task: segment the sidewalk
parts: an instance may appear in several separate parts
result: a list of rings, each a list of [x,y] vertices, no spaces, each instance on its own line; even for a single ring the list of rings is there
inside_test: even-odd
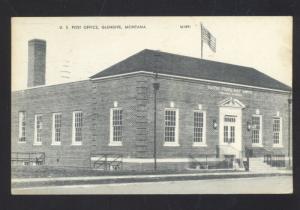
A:
[[[279,171],[279,170],[275,172],[250,172],[241,171],[229,172],[197,173],[166,174],[146,175],[129,175],[107,176],[97,176],[75,177],[66,177],[44,178],[14,178],[11,183],[13,188],[22,188],[40,186],[55,186],[70,185],[93,184],[121,183],[144,182],[148,182],[155,181],[157,182],[162,181],[197,180],[209,179],[242,178],[254,177],[275,176],[291,176],[293,171]]]

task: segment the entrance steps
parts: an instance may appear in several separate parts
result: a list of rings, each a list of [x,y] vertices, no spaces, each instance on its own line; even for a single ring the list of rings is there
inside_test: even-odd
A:
[[[251,158],[249,159],[250,171],[255,172],[276,172],[280,171],[280,169],[276,167],[273,167],[264,162],[264,158],[262,157],[258,157],[260,158]]]

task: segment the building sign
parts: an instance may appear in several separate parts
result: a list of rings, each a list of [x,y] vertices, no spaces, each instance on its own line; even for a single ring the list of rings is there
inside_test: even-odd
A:
[[[219,94],[224,95],[241,96],[247,94],[252,94],[252,91],[250,90],[244,90],[233,88],[227,87],[211,86],[207,86],[207,89],[210,90],[218,91]]]

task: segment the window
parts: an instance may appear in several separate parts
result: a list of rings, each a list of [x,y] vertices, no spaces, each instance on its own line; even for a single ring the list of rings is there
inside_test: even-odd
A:
[[[262,143],[262,127],[261,129],[262,125],[262,116],[258,115],[253,115],[252,118],[252,144],[255,145],[261,145]]]
[[[34,145],[41,145],[42,143],[42,139],[41,135],[42,129],[42,115],[35,115],[35,126],[34,141]]]
[[[82,134],[83,118],[83,113],[80,111],[76,111],[74,112],[73,113],[73,133],[72,144],[75,145],[81,145],[82,143]]]
[[[205,121],[206,117],[206,113],[202,111],[194,111],[194,146],[198,146],[205,145],[206,141],[205,136],[206,128]]]
[[[61,143],[61,117],[62,117],[61,113],[54,113],[53,115],[52,136],[52,145],[60,145]]]
[[[282,139],[281,133],[281,129],[282,125],[281,118],[277,117],[275,118],[273,118],[273,142],[274,146],[281,146],[282,144],[281,137]]]
[[[228,141],[234,143],[235,141],[235,127],[234,126],[230,126],[230,133],[231,139]]]
[[[22,112],[19,112],[19,142],[26,142],[26,113],[24,111],[20,111]]]
[[[110,112],[110,144],[108,145],[115,146],[121,146],[122,144],[122,135],[123,117],[123,113],[121,108],[112,108]]]
[[[176,109],[169,109],[169,108],[165,110],[165,146],[177,146],[178,144],[178,110]]]
[[[236,120],[236,116],[226,115],[225,114],[224,122],[233,122],[233,124]]]
[[[224,142],[227,143],[234,143],[235,141],[235,127],[233,126],[224,126]]]

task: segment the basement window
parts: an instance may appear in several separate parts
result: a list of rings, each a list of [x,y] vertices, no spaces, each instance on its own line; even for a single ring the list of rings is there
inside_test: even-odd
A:
[[[166,108],[165,111],[165,131],[164,146],[179,146],[178,141],[178,109],[172,108]]]
[[[24,111],[20,111],[19,114],[19,142],[21,143],[25,143],[26,141],[26,112]]]
[[[123,110],[120,108],[111,108],[110,113],[110,141],[109,146],[122,146],[122,136],[123,118]]]

